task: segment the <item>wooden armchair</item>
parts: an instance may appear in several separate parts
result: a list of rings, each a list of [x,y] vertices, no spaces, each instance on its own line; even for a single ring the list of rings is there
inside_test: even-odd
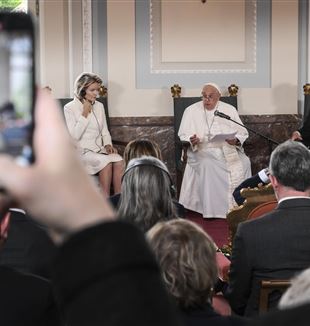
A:
[[[249,220],[254,219],[263,215],[271,211],[276,207],[278,203],[277,200],[273,200],[260,204],[252,210],[250,212],[247,219]]]
[[[249,219],[249,215],[252,210],[256,208],[260,204],[273,201],[275,203],[276,199],[273,188],[271,184],[265,185],[259,185],[259,187],[253,188],[245,188],[241,190],[241,193],[244,198],[246,198],[243,205],[234,207],[233,209],[229,211],[226,217],[228,225],[229,231],[229,236],[228,243],[227,247],[223,248],[223,252],[224,251],[231,254],[233,240],[237,230],[238,224],[245,221]]]
[[[181,141],[178,136],[178,132],[185,109],[189,106],[197,102],[202,100],[202,96],[192,97],[181,97],[181,88],[177,83],[171,87],[171,91],[173,99],[174,105],[174,120],[175,142],[175,153],[176,175],[177,193],[180,194],[181,185],[184,171],[187,161],[187,151],[190,143],[185,141]],[[229,96],[222,96],[219,100],[232,105],[237,109],[237,100],[238,86],[233,84],[228,87]]]
[[[261,284],[259,303],[259,314],[266,313],[269,309],[269,303],[270,295],[275,292],[278,292],[278,297],[280,297],[292,283],[288,280],[263,280],[262,279]]]

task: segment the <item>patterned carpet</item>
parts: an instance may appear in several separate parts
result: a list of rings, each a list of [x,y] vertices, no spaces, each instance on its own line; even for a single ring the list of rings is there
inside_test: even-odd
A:
[[[228,234],[228,227],[226,219],[214,218],[203,218],[201,214],[191,211],[187,210],[187,219],[188,219],[196,223],[202,227],[213,239],[217,245],[218,247],[222,247],[223,245],[227,244]]]

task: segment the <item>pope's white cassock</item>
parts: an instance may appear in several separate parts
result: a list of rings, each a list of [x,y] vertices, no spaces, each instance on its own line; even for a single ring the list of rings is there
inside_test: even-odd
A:
[[[204,108],[202,100],[188,107],[184,112],[178,135],[182,141],[189,141],[189,138],[195,134],[199,137],[201,141],[198,145],[190,147],[188,151],[188,159],[183,178],[179,201],[182,204],[188,209],[201,213],[205,217],[210,217],[225,218],[229,209],[236,205],[232,196],[233,189],[237,186],[245,179],[251,176],[251,168],[249,158],[244,154],[242,146],[236,146],[230,145],[224,140],[214,141],[213,137],[216,135],[237,133],[232,138],[237,137],[241,144],[248,138],[248,133],[246,129],[238,125],[233,122],[214,115],[215,109],[229,116],[234,120],[242,124],[236,109],[232,106],[223,102],[219,101],[214,109],[209,111]]]

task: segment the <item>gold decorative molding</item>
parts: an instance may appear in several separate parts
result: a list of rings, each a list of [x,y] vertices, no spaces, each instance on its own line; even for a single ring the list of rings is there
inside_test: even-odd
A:
[[[37,17],[39,17],[40,11],[40,7],[39,0],[36,0],[35,5],[35,13]]]
[[[228,88],[228,89],[230,96],[237,96],[239,88],[237,85],[233,84],[231,84]]]
[[[268,185],[259,184],[258,187],[252,188],[245,188],[241,189],[240,193],[245,199],[243,205],[232,208],[227,214],[226,218],[228,225],[229,230],[229,234],[228,245],[223,249],[227,253],[231,253],[233,240],[237,230],[239,223],[246,221],[250,212],[256,207],[260,204],[266,202],[276,200],[273,187],[271,183],[267,184]]]
[[[173,98],[177,98],[181,97],[181,86],[178,84],[174,84],[171,88],[171,93]]]
[[[304,94],[305,95],[310,95],[310,84],[308,83],[303,86]]]
[[[99,90],[99,95],[102,97],[107,97],[107,92],[108,92],[107,88],[103,85],[102,84]]]

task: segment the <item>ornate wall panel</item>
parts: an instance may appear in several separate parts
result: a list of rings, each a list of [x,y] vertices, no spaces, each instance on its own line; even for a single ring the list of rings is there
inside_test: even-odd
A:
[[[173,84],[176,80],[184,86],[192,88],[200,87],[205,82],[211,80],[221,85],[234,82],[243,87],[270,87],[270,19],[271,3],[267,1],[246,0],[232,1],[227,0],[202,2],[197,0],[181,1],[150,0],[148,1],[136,1],[136,83],[138,88],[159,88]]]

